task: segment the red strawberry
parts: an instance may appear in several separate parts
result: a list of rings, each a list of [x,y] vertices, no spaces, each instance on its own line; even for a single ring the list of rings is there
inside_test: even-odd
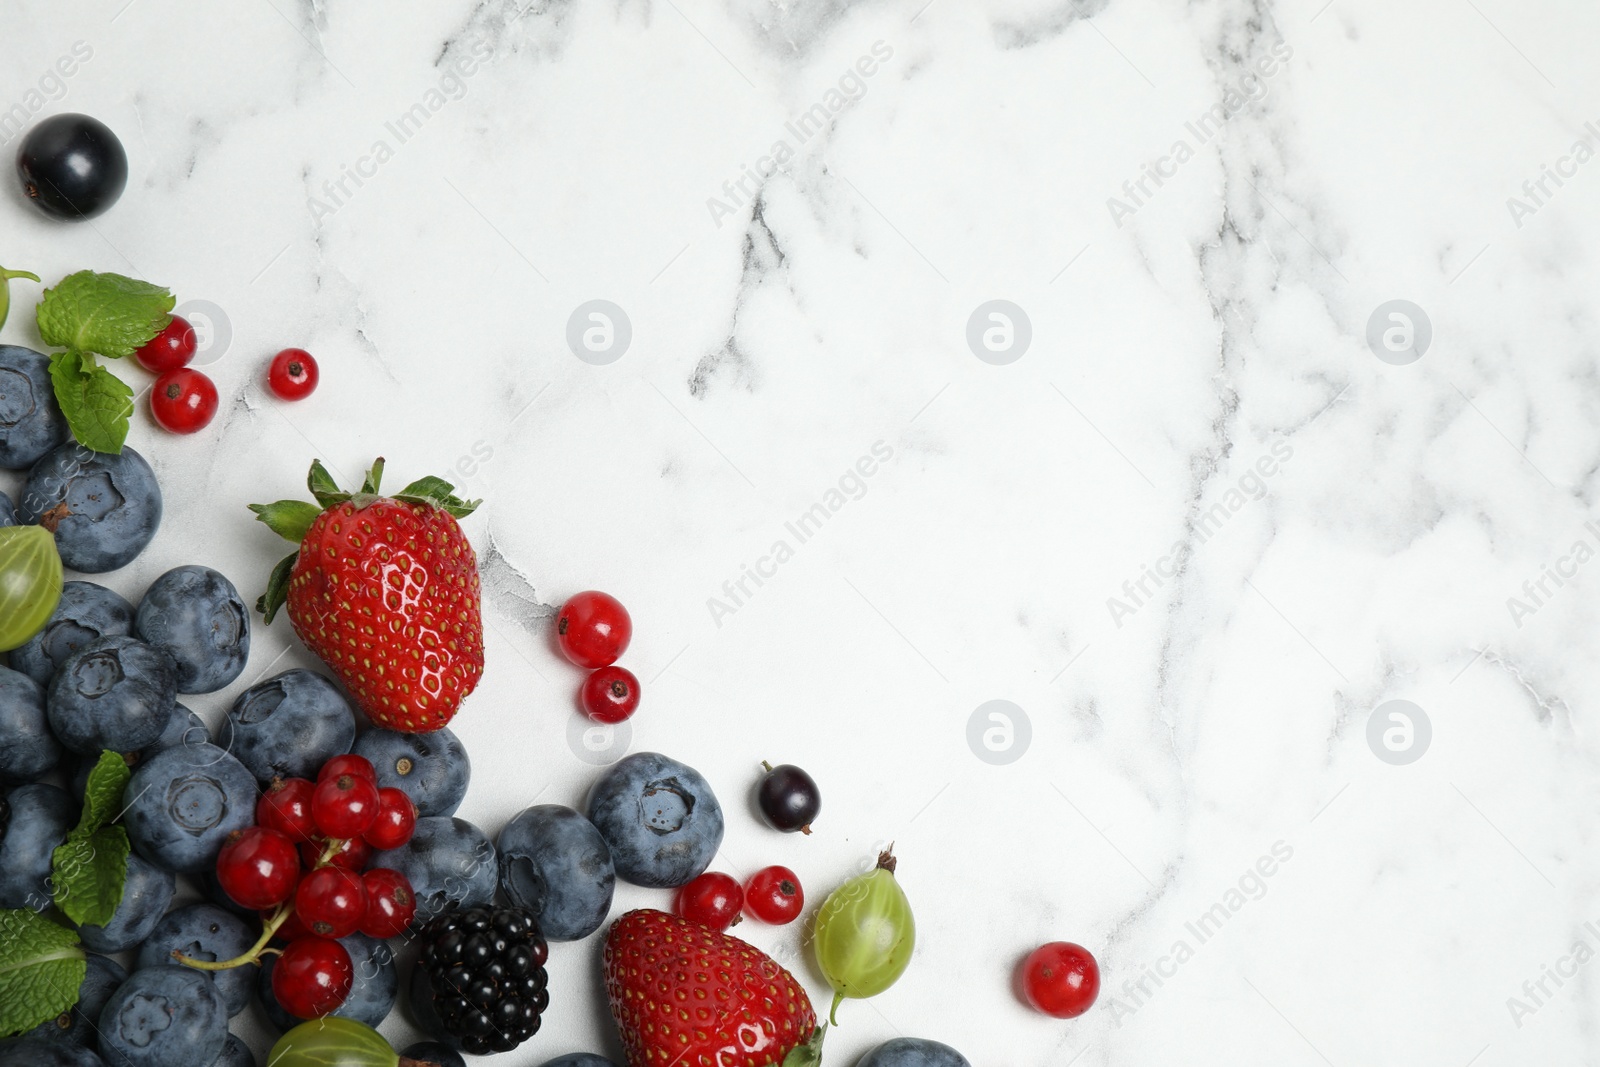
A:
[[[479,581],[474,552],[456,521],[478,506],[454,497],[450,482],[426,477],[389,498],[378,494],[384,460],[378,459],[357,494],[342,493],[319,461],[312,464],[309,485],[319,504],[290,501],[250,506],[262,522],[300,547],[276,567],[257,608],[269,623],[284,603],[297,636],[338,676],[366,716],[379,727],[414,733],[434,731],[448,724],[481,676],[484,662]]]
[[[621,916],[607,932],[603,958],[610,1008],[622,1036],[630,1067],[753,1067],[818,1062],[821,1034],[809,996],[786,969],[746,942],[676,916],[653,910],[636,910]]]

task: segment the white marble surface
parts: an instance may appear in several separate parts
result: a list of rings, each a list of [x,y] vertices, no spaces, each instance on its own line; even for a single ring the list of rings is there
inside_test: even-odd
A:
[[[492,0],[399,6],[317,1],[28,0],[7,7],[1,106],[16,104],[80,40],[94,53],[40,111],[85,110],[120,131],[135,175],[122,203],[93,226],[52,226],[7,193],[0,261],[54,278],[82,266],[133,273],[224,309],[233,340],[204,357],[225,395],[222,416],[202,439],[165,438],[140,414],[131,439],[164,476],[169,519],[150,552],[110,582],[129,594],[180,561],[216,565],[253,595],[280,550],[242,505],[289,494],[317,454],[348,479],[380,452],[396,477],[456,469],[486,506],[468,525],[486,566],[489,669],[457,723],[477,770],[463,813],[492,832],[532,799],[579,803],[594,774],[567,746],[577,676],[547,646],[547,607],[588,586],[619,594],[637,621],[628,663],[647,683],[631,746],[662,750],[707,772],[732,813],[722,867],[795,866],[815,900],[891,839],[922,928],[914,966],[891,992],[846,1010],[827,1062],[843,1066],[895,1033],[944,1039],[981,1067],[1021,1064],[1587,1063],[1600,1054],[1591,956],[1600,946],[1596,744],[1585,723],[1600,696],[1593,566],[1561,563],[1587,531],[1600,481],[1595,329],[1600,163],[1569,159],[1600,99],[1596,10],[1574,3],[1475,0],[1156,3],[1122,0]],[[598,941],[556,947],[547,1029],[511,1065],[581,1048],[617,1053],[598,985]],[[1094,1011],[1073,1023],[1033,1015],[1014,997],[1010,972],[1025,951],[1051,938],[1083,942],[1101,957],[1106,987]],[[817,835],[800,841],[758,827],[742,798],[761,758],[807,765],[827,791]],[[1368,715],[1391,698],[1425,708],[1434,738],[1420,761],[1392,767],[1368,749]],[[1026,310],[1032,346],[1009,366],[980,362],[964,340],[972,310],[997,297]],[[1426,309],[1434,342],[1409,366],[1379,361],[1364,339],[1373,309],[1399,298]],[[610,366],[580,362],[564,341],[569,315],[594,298],[626,310],[632,346]],[[1033,738],[1021,760],[991,766],[968,749],[968,717],[992,698],[1025,708]],[[263,394],[265,358],[292,343],[321,357],[325,382],[313,401],[290,408]],[[785,529],[876,447],[891,454],[803,545]],[[259,632],[247,679],[195,706],[212,721],[246,680],[306,659],[283,624]],[[791,965],[825,1004],[795,929],[739,929]],[[784,539],[789,556],[725,614],[707,606]],[[1114,614],[1107,602],[1156,565],[1171,574]],[[1220,901],[1229,919],[1203,944],[1187,926]],[[830,101],[827,127],[801,138],[785,124]],[[666,894],[627,889],[618,906],[665,905]],[[738,191],[782,139],[789,158]],[[419,102],[418,124],[403,143],[388,126]],[[21,313],[0,340],[37,340]],[[1547,565],[1576,575],[1532,591]]]

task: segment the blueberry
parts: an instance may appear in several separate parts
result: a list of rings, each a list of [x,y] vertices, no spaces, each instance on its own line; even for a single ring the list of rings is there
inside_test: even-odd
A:
[[[239,695],[219,727],[217,744],[231,752],[263,783],[275,778],[302,777],[315,780],[322,764],[330,757],[350,751],[356,732],[354,713],[340,690],[323,676],[304,669],[292,669],[251,687]]]
[[[78,998],[74,1006],[56,1017],[40,1024],[23,1036],[45,1038],[55,1041],[67,1042],[91,1049],[97,1048],[99,1014],[114,991],[126,980],[127,974],[117,962],[107,957],[90,954],[87,959],[86,975],[79,988]]]
[[[176,695],[174,664],[169,654],[130,637],[104,637],[85,646],[67,660],[50,684],[47,705],[51,726],[59,740],[70,750],[87,756],[108,749],[119,752],[133,752],[157,741],[172,719]]]
[[[228,1016],[221,997],[212,981],[199,971],[183,967],[157,967],[135,971],[115,993],[100,1014],[101,1053],[111,1067],[211,1067],[226,1044]]]
[[[26,470],[48,452],[68,441],[68,426],[54,395],[54,388],[48,373],[49,357],[21,346],[0,345],[0,469]]]
[[[210,904],[194,903],[174,909],[162,918],[139,949],[135,964],[140,969],[155,966],[183,966],[171,957],[175,950],[189,958],[209,962],[229,960],[240,956],[254,944],[257,934],[238,917]],[[229,1017],[239,1014],[249,1003],[254,973],[251,967],[239,967],[222,971],[208,972],[222,998]]]
[[[0,1041],[0,1067],[104,1067],[104,1061],[88,1048],[74,1043],[59,1041],[29,1035],[14,1040]]]
[[[546,1062],[542,1067],[616,1067],[611,1061],[598,1055],[587,1053],[571,1053]]]
[[[499,887],[512,904],[536,914],[543,934],[548,940],[569,941],[583,939],[600,927],[610,910],[616,878],[608,846],[594,825],[578,811],[559,805],[537,805],[518,814],[501,831],[496,841]]]
[[[460,1053],[438,1042],[432,1041],[422,1041],[409,1046],[401,1054],[413,1060],[436,1065],[440,1067],[467,1067],[466,1062]]]
[[[123,895],[107,925],[85,925],[79,928],[80,939],[85,947],[97,952],[110,953],[125,951],[136,946],[146,939],[165,913],[176,887],[174,875],[157,867],[137,855],[129,854]]]
[[[253,824],[257,790],[255,779],[235,757],[213,745],[204,742],[167,749],[137,767],[124,793],[127,808],[123,820],[134,848],[147,859],[168,870],[191,874],[210,867],[228,835]]]
[[[680,887],[707,870],[722,842],[724,828],[723,812],[707,781],[694,769],[657,753],[646,752],[629,755],[611,766],[595,786],[589,801],[589,816],[609,846],[618,876],[634,884],[655,888]]]
[[[160,737],[153,743],[133,752],[122,754],[130,767],[135,767],[162,751],[184,744],[203,743],[209,741],[209,733],[200,717],[181,704],[174,703],[172,714]],[[75,797],[83,795],[88,777],[99,758],[98,754],[80,756],[70,755],[66,758],[70,762],[72,791]]]
[[[234,681],[244,669],[250,645],[249,611],[232,583],[225,576],[207,567],[190,565],[174,568],[152,582],[138,608],[135,627],[140,639],[169,653],[177,664],[177,690],[182,694],[212,693]]]
[[[398,971],[393,952],[388,943],[358,933],[339,940],[350,954],[354,975],[352,987],[347,999],[330,1015],[354,1020],[376,1028],[388,1017],[395,1003],[398,989]],[[269,1020],[281,1031],[289,1030],[303,1021],[287,1013],[277,1001],[271,989],[271,975],[277,957],[269,957],[259,970],[258,992]]]
[[[45,910],[53,904],[49,880],[53,852],[65,839],[78,820],[78,805],[66,791],[48,784],[28,784],[13,789],[4,796],[4,805],[10,811],[0,830],[0,908]]]
[[[492,902],[497,884],[497,866],[494,846],[480,829],[467,821],[452,817],[427,817],[418,819],[412,839],[400,848],[374,853],[368,866],[391,868],[406,876],[413,889],[417,905],[414,929],[455,903],[463,907],[483,906]]]
[[[0,528],[16,525],[14,505],[9,496],[3,492],[0,492]]]
[[[34,680],[16,671],[0,667],[0,782],[32,782],[56,767],[62,759],[63,751],[50,729],[46,712],[45,690]]]
[[[58,670],[72,654],[97,639],[110,636],[132,636],[135,614],[134,608],[121,596],[99,585],[84,581],[64,582],[60,603],[43,631],[9,654],[12,668],[26,674],[42,686],[48,686]]]
[[[31,468],[19,506],[18,518],[23,523],[45,525],[54,531],[59,553],[65,567],[84,573],[99,573],[118,569],[135,559],[153,538],[162,517],[162,496],[154,474],[147,462],[132,448],[125,448],[120,455],[97,454],[70,441],[50,451]]]
[[[932,1040],[902,1037],[891,1040],[878,1046],[857,1063],[857,1067],[971,1067],[969,1061],[957,1051],[949,1046]]]
[[[256,1067],[256,1062],[252,1052],[242,1039],[230,1033],[222,1051],[210,1067]]]
[[[454,815],[466,793],[470,777],[470,763],[464,746],[447,727],[425,734],[410,734],[381,729],[369,729],[356,740],[353,751],[369,760],[374,766],[380,787],[396,787],[406,792],[416,806],[419,817]]]

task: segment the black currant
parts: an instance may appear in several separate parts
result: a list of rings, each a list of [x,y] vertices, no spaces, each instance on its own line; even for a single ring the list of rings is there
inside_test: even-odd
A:
[[[796,766],[784,764],[776,767],[763,763],[767,771],[758,786],[758,801],[761,812],[773,828],[786,832],[799,831],[808,834],[821,809],[821,796],[817,785],[808,773]]]
[[[23,139],[16,164],[25,195],[46,214],[59,219],[74,220],[92,218],[109,209],[123,193],[129,173],[127,157],[117,136],[102,122],[86,115],[67,113],[46,118],[31,128]]]

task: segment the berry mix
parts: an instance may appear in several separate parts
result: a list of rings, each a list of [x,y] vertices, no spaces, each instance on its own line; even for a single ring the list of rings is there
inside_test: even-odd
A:
[[[790,866],[768,865],[742,881],[712,868],[729,817],[708,780],[690,765],[652,751],[628,754],[600,772],[583,811],[553,803],[527,807],[494,837],[456,815],[471,782],[469,754],[449,728],[485,671],[477,557],[458,523],[476,508],[443,479],[424,477],[386,495],[381,458],[349,492],[315,462],[306,481],[311,498],[251,506],[261,523],[295,546],[271,571],[253,611],[228,577],[202,565],[179,566],[156,578],[136,604],[85,578],[126,567],[153,541],[163,520],[162,492],[150,464],[125,442],[133,392],[97,360],[132,358],[153,375],[150,416],[176,435],[203,431],[220,407],[216,384],[193,367],[198,338],[165,289],[122,276],[79,271],[44,292],[35,316],[50,354],[0,345],[0,468],[26,473],[18,500],[0,499],[0,774],[0,1066],[241,1067],[259,1062],[228,1025],[255,1000],[282,1034],[265,1059],[275,1067],[464,1067],[462,1056],[510,1052],[534,1040],[551,1006],[585,991],[548,989],[549,954],[601,933],[601,975],[628,1067],[816,1067],[843,1001],[877,996],[901,978],[911,962],[917,928],[891,852],[823,898],[810,923],[809,946],[834,995],[824,1019],[801,984],[775,960],[727,931],[743,920],[792,925],[807,909],[801,877]],[[113,132],[84,115],[42,120],[24,138],[19,164],[25,195],[50,217],[81,220],[111,208],[127,184],[127,160]],[[617,725],[638,712],[641,685],[619,662],[634,636],[631,616],[613,595],[588,590],[571,596],[554,616],[554,646],[583,673],[575,709],[598,724]],[[1016,975],[1022,998],[1041,1014],[1067,1020],[1088,1011],[1099,990],[1098,964],[1081,945],[1054,941],[1031,952]],[[231,701],[213,733],[179,698],[220,692],[243,675],[255,627],[282,613],[327,673],[294,668],[252,684]],[[823,808],[819,784],[800,766],[763,764],[748,786],[770,829],[810,836]],[[872,1049],[858,1067],[971,1067],[959,1052],[932,1039],[900,1037]],[[265,385],[283,401],[309,398],[321,374],[310,352],[289,347],[271,359]],[[663,891],[664,909],[611,914],[616,880]],[[430,1039],[397,1052],[377,1030],[398,1006]],[[545,1067],[617,1067],[594,1052],[548,1058]],[[0,326],[9,310],[8,283],[37,276],[0,268]]]

